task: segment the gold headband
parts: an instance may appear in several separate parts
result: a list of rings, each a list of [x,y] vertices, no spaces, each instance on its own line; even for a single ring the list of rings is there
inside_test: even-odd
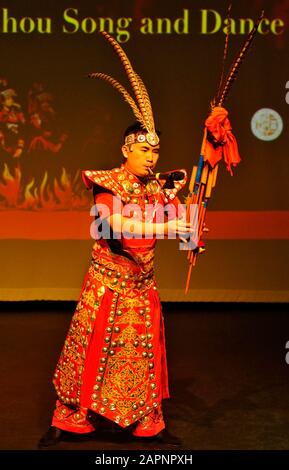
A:
[[[156,133],[152,133],[139,131],[140,132],[135,133],[131,133],[125,137],[125,144],[129,145],[130,144],[147,142],[149,145],[154,146],[158,145],[159,141],[159,137]]]

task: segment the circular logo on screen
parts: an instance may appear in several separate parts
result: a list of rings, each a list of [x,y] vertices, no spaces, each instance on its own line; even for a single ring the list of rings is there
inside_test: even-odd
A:
[[[270,141],[274,140],[278,138],[282,132],[283,128],[283,121],[279,113],[272,109],[268,108],[262,108],[255,113],[252,118],[251,123],[251,129],[253,134],[259,139],[265,141]]]

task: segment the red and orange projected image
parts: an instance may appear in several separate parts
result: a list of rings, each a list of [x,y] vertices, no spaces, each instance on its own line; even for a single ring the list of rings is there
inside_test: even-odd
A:
[[[79,180],[79,170],[72,173],[62,166],[62,158],[68,136],[55,107],[54,96],[42,82],[34,82],[27,94],[27,104],[24,108],[19,101],[16,90],[10,86],[7,79],[3,77],[0,80],[0,149],[1,154],[0,165],[0,211],[9,209],[28,210],[76,210],[88,209],[88,198]]]
[[[253,24],[264,10],[254,41],[226,104],[229,110],[231,124],[239,144],[241,163],[232,178],[221,165],[217,195],[210,207],[208,215],[213,227],[207,237],[217,239],[287,239],[288,200],[287,196],[288,164],[285,151],[288,132],[288,74],[285,65],[288,54],[288,0],[273,2],[262,0],[235,4],[227,19],[227,7],[224,2],[195,2],[180,6],[179,2],[157,2],[136,0],[120,6],[118,2],[78,2],[74,5],[40,5],[36,1],[24,6],[22,2],[0,8],[1,63],[0,76],[0,238],[42,240],[89,239],[89,227],[94,218],[88,213],[94,199],[81,180],[81,172],[87,170],[107,170],[121,166],[123,157],[121,151],[123,131],[136,120],[116,92],[98,80],[88,80],[87,75],[99,72],[106,74],[130,91],[130,85],[115,56],[99,33],[103,28],[133,56],[133,69],[149,82],[157,127],[162,131],[160,154],[157,171],[167,171],[183,167],[189,172],[199,159],[204,123],[210,112],[210,103],[219,84],[222,67],[227,71]],[[227,61],[222,65],[225,36],[228,35]],[[189,192],[186,187],[180,201]]]

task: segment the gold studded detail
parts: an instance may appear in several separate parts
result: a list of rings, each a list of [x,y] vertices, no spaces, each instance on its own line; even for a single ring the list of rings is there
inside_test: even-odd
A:
[[[157,339],[156,345],[158,345],[160,322],[157,322],[158,310],[155,317],[155,294],[152,289],[156,289],[153,271],[153,249],[136,254],[137,263],[133,264],[128,260],[121,264],[117,254],[111,255],[104,246],[97,243],[92,254],[93,258],[86,287],[78,304],[77,322],[72,323],[74,345],[69,340],[66,347],[69,354],[63,356],[66,362],[63,366],[68,368],[73,364],[71,375],[73,385],[69,396],[67,392],[71,385],[64,389],[60,384],[63,379],[61,367],[55,377],[59,397],[72,401],[71,397],[77,397],[74,402],[79,403],[80,396],[77,392],[81,389],[81,375],[79,367],[84,365],[90,339],[87,334],[88,330],[92,332],[96,322],[103,315],[106,321],[98,363],[95,365],[97,372],[90,396],[91,400],[90,407],[93,411],[100,413],[106,410],[108,417],[123,426],[144,418],[157,400],[153,394],[156,390],[149,386],[157,384],[158,374],[153,374],[154,366],[154,356],[153,352],[155,344],[152,332],[152,325]],[[134,364],[141,367],[141,382],[134,390],[135,395],[130,397],[127,408],[116,396],[111,378],[117,369],[119,361],[133,361],[132,372],[136,381],[138,371]],[[124,172],[124,179],[118,182],[117,177],[122,175],[123,170],[112,170],[109,177],[107,171],[102,173],[103,182],[114,194],[121,190],[119,195],[125,205],[130,195],[124,193],[122,182],[127,181],[133,185],[133,189],[141,189],[140,198],[132,194],[131,198],[141,205],[142,210],[148,210],[144,205],[145,198],[149,204],[155,204],[157,198],[147,191],[146,199],[142,181],[136,186],[134,177],[130,177]],[[94,178],[99,181],[99,172],[95,172]],[[155,367],[159,372],[159,364],[155,361]],[[100,295],[107,295],[103,302]],[[116,379],[122,381],[124,374]],[[108,402],[103,400],[103,396],[108,397]],[[159,361],[159,352],[156,348],[157,357]],[[103,285],[104,293],[100,290]],[[87,323],[81,319],[87,319]],[[105,303],[105,313],[103,308]],[[81,336],[82,340],[77,339]]]

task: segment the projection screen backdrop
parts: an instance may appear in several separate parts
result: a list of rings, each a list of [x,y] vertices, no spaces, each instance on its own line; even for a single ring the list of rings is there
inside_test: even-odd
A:
[[[0,232],[1,246],[0,300],[54,299],[58,300],[77,299],[88,263],[93,242],[90,235],[92,197],[81,182],[81,170],[108,169],[121,165],[122,131],[135,120],[129,108],[108,84],[86,78],[87,73],[95,71],[106,72],[128,86],[125,75],[116,56],[97,31],[104,28],[121,43],[149,90],[158,127],[162,132],[159,172],[184,167],[189,172],[198,162],[204,122],[219,81],[227,22],[226,15],[227,1],[214,0],[166,1],[137,0],[131,1],[60,1],[1,2],[0,13],[1,63],[0,80]],[[288,244],[289,234],[288,213],[289,66],[289,0],[268,1],[248,0],[233,3],[228,66],[232,61],[253,23],[263,8],[265,15],[252,48],[242,67],[226,103],[242,160],[231,177],[221,162],[217,183],[208,211],[207,224],[210,230],[206,238],[206,253],[200,256],[193,272],[190,292],[184,296],[187,262],[185,253],[180,251],[176,240],[159,241],[156,256],[156,272],[162,300],[219,301],[288,301]],[[180,197],[183,202],[188,191],[186,187]]]

